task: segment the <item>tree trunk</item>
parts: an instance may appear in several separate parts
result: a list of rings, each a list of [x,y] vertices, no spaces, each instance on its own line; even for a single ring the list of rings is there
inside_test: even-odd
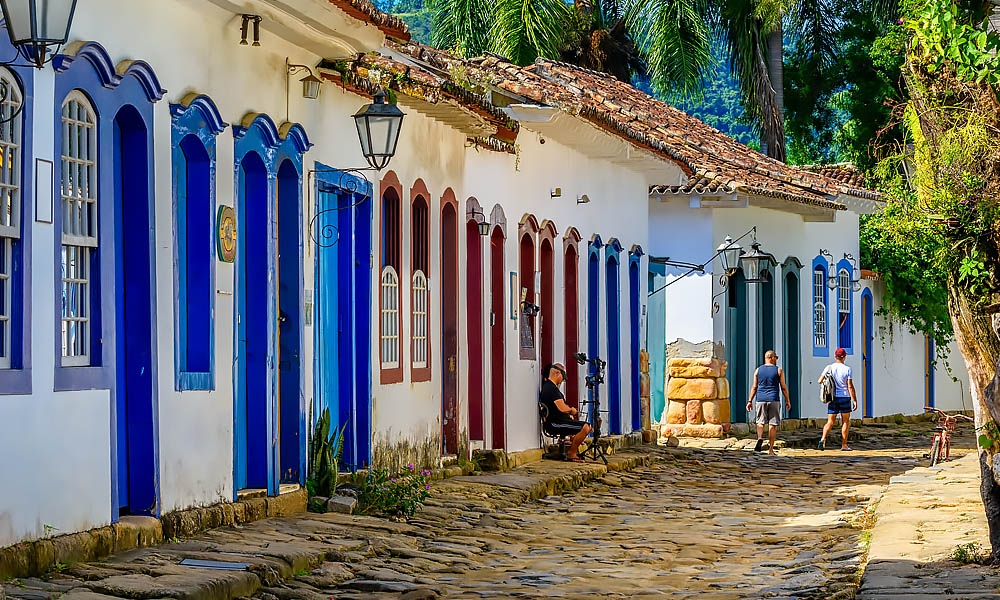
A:
[[[772,123],[773,131],[768,131],[768,126],[764,125],[761,137],[761,152],[784,163],[787,157],[785,143],[783,95],[783,30],[779,20],[774,30],[767,34],[766,41],[768,55],[766,64],[769,81],[774,93],[774,98],[777,117],[777,123]]]
[[[1000,319],[982,314],[957,285],[956,281],[949,281],[949,310],[958,346],[963,357],[969,374],[970,390],[977,430],[990,421],[1000,422],[997,417],[1000,412],[1000,344]],[[980,490],[990,531],[991,562],[1000,561],[1000,455],[993,455],[980,447],[981,483]]]

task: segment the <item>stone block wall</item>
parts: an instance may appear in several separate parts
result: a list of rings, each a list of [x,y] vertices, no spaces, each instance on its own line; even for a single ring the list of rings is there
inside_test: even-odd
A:
[[[675,357],[668,361],[666,393],[667,404],[659,432],[663,436],[719,438],[728,431],[730,426],[729,384],[725,377],[727,363],[717,358],[685,358]]]

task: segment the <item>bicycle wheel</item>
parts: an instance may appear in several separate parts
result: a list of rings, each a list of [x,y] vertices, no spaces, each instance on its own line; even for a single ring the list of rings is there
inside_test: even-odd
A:
[[[929,458],[929,466],[933,467],[939,461],[941,452],[941,440],[940,436],[936,436],[933,442]]]

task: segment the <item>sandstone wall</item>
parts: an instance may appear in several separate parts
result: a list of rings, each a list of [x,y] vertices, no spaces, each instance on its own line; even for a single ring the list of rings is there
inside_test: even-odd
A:
[[[675,357],[668,361],[666,391],[667,405],[660,429],[661,436],[668,435],[694,437],[720,437],[730,429],[729,384],[725,377],[727,363],[717,358],[685,358]]]

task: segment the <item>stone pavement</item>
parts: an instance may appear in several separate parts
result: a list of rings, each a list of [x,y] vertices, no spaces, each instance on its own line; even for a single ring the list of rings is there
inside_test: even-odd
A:
[[[879,435],[852,453],[783,448],[776,457],[729,449],[644,447],[613,456],[611,466],[543,461],[509,471],[437,481],[426,507],[408,523],[339,514],[305,514],[219,529],[157,547],[130,551],[104,561],[61,567],[45,578],[3,583],[8,597],[23,600],[113,600],[117,598],[219,600],[246,598],[265,600],[484,598],[754,598],[845,599],[855,597],[865,558],[874,505],[890,480],[919,466],[927,437],[922,430],[918,436]],[[183,558],[241,563],[246,570],[212,570],[179,565]],[[949,574],[962,571],[952,562],[944,568]],[[963,464],[956,460],[936,472]],[[881,597],[874,587],[868,597]]]
[[[963,565],[949,559],[958,545],[978,544],[985,549],[989,548],[987,524],[979,491],[980,471],[976,452],[970,452],[963,457],[931,468],[920,467],[893,478],[878,507],[878,520],[872,532],[869,560],[858,599],[894,599],[927,600],[943,598],[982,599],[1000,597],[1000,570],[976,565]]]

